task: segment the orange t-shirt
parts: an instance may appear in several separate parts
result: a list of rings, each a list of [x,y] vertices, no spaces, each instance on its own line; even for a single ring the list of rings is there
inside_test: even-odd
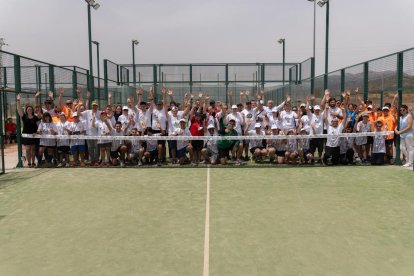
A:
[[[66,116],[67,121],[72,122],[73,122],[73,111],[71,109],[65,108],[67,107],[62,105],[62,111]]]
[[[386,118],[384,115],[378,118],[378,120],[382,122],[384,126],[385,127],[383,127],[385,131],[394,131],[396,127],[396,123],[395,118],[391,115],[386,116]],[[394,135],[392,134],[385,137],[386,140],[390,140],[394,138]]]

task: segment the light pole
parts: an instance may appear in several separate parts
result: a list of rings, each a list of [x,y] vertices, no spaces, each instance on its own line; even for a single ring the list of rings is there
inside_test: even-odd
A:
[[[315,60],[315,55],[316,41],[315,43],[316,39],[316,0],[308,0],[309,2],[313,2],[314,4],[314,16],[313,33],[313,57]]]
[[[98,100],[100,105],[101,94],[100,96],[100,88],[101,90],[100,83],[100,67],[99,50],[99,45],[100,43],[96,41],[93,41],[91,42],[97,46],[97,65],[98,81]]]
[[[283,45],[283,66],[282,70],[283,70],[282,74],[283,82],[283,88],[285,84],[285,39],[283,38],[284,39],[280,39],[279,38],[278,43]]]
[[[329,0],[322,0],[317,3],[320,7],[324,7],[322,6],[326,5],[326,31],[325,58],[325,66],[324,85],[324,89],[327,89],[328,83],[328,61],[329,41]]]
[[[136,87],[136,75],[135,58],[135,45],[138,45],[139,43],[139,41],[135,39],[133,40],[132,41],[132,51],[133,67],[133,79],[134,87]]]
[[[90,69],[89,74],[89,90],[91,94],[91,100],[94,100],[95,97],[94,92],[93,73],[92,48],[92,44],[91,23],[91,7],[95,9],[96,10],[98,10],[100,6],[101,5],[94,1],[96,0],[85,0],[85,1],[88,5],[87,4],[88,22],[88,33],[89,53],[89,65]]]

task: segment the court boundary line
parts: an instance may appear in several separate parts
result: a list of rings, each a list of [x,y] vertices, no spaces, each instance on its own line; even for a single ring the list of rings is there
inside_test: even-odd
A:
[[[204,259],[203,272],[203,276],[208,276],[209,274],[209,231],[210,211],[210,167],[208,167],[207,170],[207,181],[206,187],[207,185],[206,198],[206,203],[205,222],[205,226],[204,245]]]

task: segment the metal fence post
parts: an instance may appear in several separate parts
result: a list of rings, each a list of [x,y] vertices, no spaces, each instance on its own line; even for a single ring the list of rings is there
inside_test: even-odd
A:
[[[73,67],[72,76],[72,98],[75,98],[79,97],[77,95],[77,74],[76,67]]]
[[[154,63],[153,68],[153,83],[155,95],[154,95],[156,98],[157,86],[157,67]],[[155,102],[155,99],[154,100]]]
[[[310,90],[311,88],[311,93],[309,94],[313,95],[314,93],[314,86],[315,70],[315,59],[313,56],[311,59],[311,86]]]
[[[226,89],[225,93],[226,105],[228,105],[228,91],[227,93],[228,89],[229,82],[228,75],[229,75],[228,64],[226,64],[225,71],[225,85],[226,87],[225,91]]]
[[[367,101],[368,99],[369,88],[368,87],[368,80],[369,76],[368,72],[369,68],[369,64],[370,63],[366,62],[364,64],[364,72],[363,85],[364,101]]]
[[[401,115],[399,109],[400,111],[400,107],[402,104],[403,84],[403,52],[399,52],[397,58],[397,79],[398,99],[398,107],[397,105],[398,119],[399,119]],[[400,165],[402,164],[400,156],[401,153],[400,148],[400,135],[396,136],[396,156],[395,165]],[[397,127],[399,131],[399,121],[396,122],[397,126]]]
[[[21,130],[22,126],[20,117],[16,109],[16,113],[17,133],[18,155],[18,162],[16,166],[17,168],[21,168],[23,167],[22,156],[22,146],[21,141],[22,143]],[[21,75],[20,60],[20,56],[14,55],[14,69],[15,87],[15,91],[16,91],[15,95],[17,98],[17,93],[21,93]]]
[[[345,90],[345,69],[343,69],[339,72],[341,72],[340,75],[341,73],[340,78],[341,78],[340,81],[340,91],[341,89],[340,93],[341,92],[344,92]],[[344,100],[342,94],[342,93],[341,94],[341,103]],[[346,106],[345,108],[347,108]]]
[[[189,82],[190,87],[190,91],[192,94],[193,81],[192,66],[190,63],[189,68],[189,74],[190,84]]]
[[[107,64],[108,60],[106,59],[104,59],[104,88],[105,98],[108,103],[108,95],[109,91],[108,86],[108,71]]]
[[[53,98],[55,95],[55,83],[54,70],[54,66],[50,64],[49,67],[49,91],[52,91],[53,93]]]

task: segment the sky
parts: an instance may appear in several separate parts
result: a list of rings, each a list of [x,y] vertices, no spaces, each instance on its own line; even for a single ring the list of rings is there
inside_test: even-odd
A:
[[[96,0],[102,6],[97,10],[92,10],[92,39],[100,42],[100,57],[122,64],[132,64],[131,40],[136,39],[141,42],[136,48],[136,63],[150,64],[185,63],[203,63],[282,62],[282,46],[276,42],[280,38],[286,38],[286,62],[302,62],[313,55],[313,32],[314,4],[306,0],[155,0]],[[88,53],[87,3],[83,0],[0,0],[0,37],[5,38],[9,46],[4,46],[4,50],[58,65],[76,65],[85,68],[89,67]],[[330,0],[329,59],[329,71],[335,70],[405,49],[414,47],[414,0]],[[316,75],[324,73],[325,31],[326,8],[316,7]],[[96,63],[94,46],[94,65]]]

